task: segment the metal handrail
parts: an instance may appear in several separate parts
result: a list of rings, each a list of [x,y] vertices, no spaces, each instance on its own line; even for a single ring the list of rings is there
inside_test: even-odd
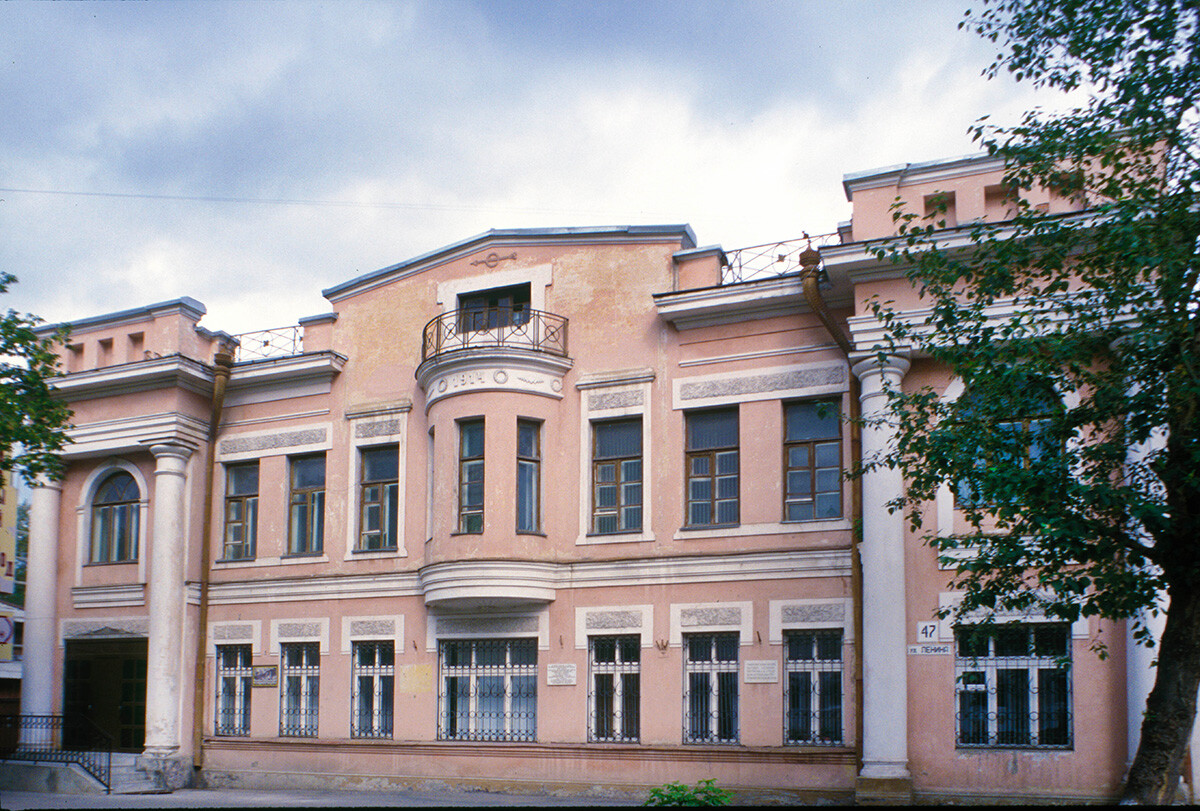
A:
[[[241,362],[291,356],[302,353],[303,342],[303,329],[297,325],[288,326],[243,333],[232,336],[237,342],[237,348],[235,352],[235,362]]]
[[[0,715],[0,760],[76,763],[104,786],[106,794],[111,792],[112,756],[115,746],[114,738],[88,718],[81,715],[66,716],[59,714]]]
[[[837,232],[812,236],[806,233],[800,238],[745,247],[726,252],[727,263],[721,269],[721,285],[776,277],[800,272],[801,268],[799,262],[800,255],[809,245],[818,248],[837,243],[839,239]]]
[[[423,329],[422,360],[428,360],[446,353],[463,350],[504,348],[529,350],[567,357],[567,318],[547,312],[517,306],[506,308],[466,309],[446,312],[430,320]]]

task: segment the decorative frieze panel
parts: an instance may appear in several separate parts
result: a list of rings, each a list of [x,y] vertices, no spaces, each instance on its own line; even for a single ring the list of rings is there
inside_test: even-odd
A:
[[[65,640],[147,638],[149,631],[149,617],[121,617],[116,618],[63,620],[61,624],[61,639]]]
[[[218,443],[218,458],[222,460],[247,457],[274,455],[312,450],[327,449],[329,440],[329,426],[319,426],[290,431],[251,434],[223,439]]]
[[[418,381],[426,393],[426,408],[443,398],[468,393],[495,391],[531,394],[561,399],[564,374],[573,366],[570,359],[539,352],[502,348],[487,350],[473,349],[466,353],[451,353],[423,363],[418,370]]]
[[[845,640],[850,642],[854,638],[853,615],[849,599],[837,597],[791,600],[773,600],[769,602],[769,626],[768,635],[770,644],[782,644],[784,631],[806,629],[841,629]]]
[[[671,615],[670,638],[669,642],[673,646],[681,646],[683,632],[722,632],[737,631],[740,637],[740,644],[747,645],[753,643],[753,604],[747,601],[743,602],[688,604],[674,604],[670,606]]]
[[[327,654],[330,650],[329,618],[317,618],[315,619],[279,619],[271,621],[270,632],[270,654],[278,655],[280,642],[320,642],[320,653]]]
[[[849,378],[846,363],[805,364],[752,373],[727,373],[702,377],[675,380],[674,409],[694,408],[750,401],[815,396],[838,393],[848,390]]]
[[[404,615],[393,616],[348,616],[342,618],[341,650],[345,654],[351,654],[353,642],[376,641],[393,641],[397,656],[404,652]]]
[[[576,607],[575,612],[575,647],[581,651],[588,647],[588,637],[593,635],[638,634],[641,638],[641,647],[649,647],[653,642],[653,605],[628,605],[620,606]]]
[[[443,639],[537,637],[539,649],[549,649],[549,615],[547,610],[543,609],[536,612],[501,614],[482,614],[430,615],[427,624],[426,649],[431,652],[437,650],[438,641]]]

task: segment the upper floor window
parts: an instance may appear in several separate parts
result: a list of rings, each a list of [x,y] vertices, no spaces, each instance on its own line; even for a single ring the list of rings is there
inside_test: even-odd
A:
[[[459,474],[458,478],[459,510],[458,531],[464,533],[483,533],[484,524],[484,421],[480,419],[459,422]]]
[[[642,527],[642,423],[640,417],[593,423],[592,532],[602,534],[640,531]]]
[[[969,747],[1070,748],[1072,744],[1072,719],[1070,665],[1070,629],[1066,624],[1013,624],[987,628],[959,627],[956,631],[957,746]]]
[[[531,300],[531,287],[529,283],[474,292],[459,296],[460,332],[470,332],[509,326],[518,326],[528,322]]]
[[[687,526],[721,525],[736,524],[739,520],[739,424],[737,407],[686,413],[687,513]]]
[[[1015,398],[1008,398],[1002,403],[978,390],[969,390],[957,401],[958,413],[966,420],[981,420],[988,429],[981,433],[979,445],[963,449],[974,456],[973,467],[955,483],[956,499],[960,506],[974,505],[979,506],[1021,502],[1019,491],[1014,489],[1014,475],[1033,467],[1054,454],[1056,445],[1051,433],[1051,416],[1062,405],[1052,387],[1045,381],[1030,377],[1025,379]]]
[[[784,517],[788,522],[842,517],[841,423],[837,401],[811,401],[785,404],[785,478]]]
[[[118,471],[106,478],[98,489],[92,503],[90,562],[97,563],[122,562],[136,560],[138,553],[140,494],[137,483],[131,475],[124,471]]]
[[[527,420],[519,420],[518,424],[517,460],[517,532],[538,532],[540,528],[540,510],[541,424],[536,422]]]
[[[398,471],[399,456],[397,445],[376,448],[362,449],[361,454],[360,515],[360,531],[357,548],[361,551],[374,550],[393,550],[398,548],[398,522],[399,500]]]
[[[258,502],[259,462],[226,466],[225,525],[225,538],[222,558],[228,560],[251,559],[255,557]]]
[[[295,457],[290,460],[291,491],[288,554],[314,554],[323,551],[324,506],[325,496],[325,454]]]

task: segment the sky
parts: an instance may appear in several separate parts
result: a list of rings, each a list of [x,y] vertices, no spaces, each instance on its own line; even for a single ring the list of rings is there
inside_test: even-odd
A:
[[[1016,123],[1022,110],[1059,101],[1007,80],[982,77],[996,47],[957,27],[968,0],[773,0],[505,0],[34,2],[0,2],[0,269],[19,278],[0,304],[57,323],[190,295],[207,305],[203,326],[233,334],[288,325],[331,309],[319,290],[494,228],[690,223],[700,244],[732,249],[832,231],[851,214],[841,183],[846,173],[976,152],[967,128],[984,114],[996,123]]]

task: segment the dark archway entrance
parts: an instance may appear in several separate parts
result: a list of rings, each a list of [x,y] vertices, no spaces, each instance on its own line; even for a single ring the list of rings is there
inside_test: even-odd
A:
[[[112,737],[120,751],[140,752],[144,749],[146,686],[147,645],[146,639],[66,640],[65,660],[64,712],[68,737],[80,717],[85,717]]]

